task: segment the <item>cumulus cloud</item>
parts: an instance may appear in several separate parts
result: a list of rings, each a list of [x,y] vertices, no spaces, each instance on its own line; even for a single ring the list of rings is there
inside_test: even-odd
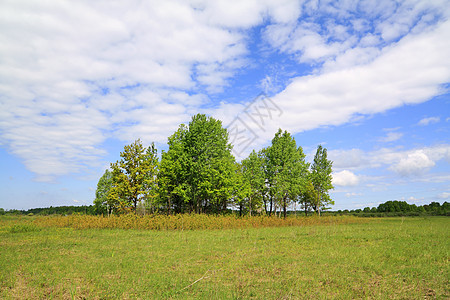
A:
[[[436,123],[440,122],[440,117],[429,117],[421,119],[418,123],[419,126],[425,126]]]
[[[391,142],[399,140],[403,135],[403,133],[397,132],[388,132],[386,136],[379,139],[379,141],[384,142]]]
[[[443,192],[441,193],[437,196],[439,199],[449,199],[450,197],[450,192]]]
[[[273,98],[285,112],[283,119],[282,127],[294,132],[306,130],[326,125],[339,125],[347,122],[357,114],[373,114],[406,104],[420,103],[428,100],[432,97],[441,93],[441,86],[450,80],[450,62],[446,59],[447,53],[446,49],[450,49],[450,21],[443,23],[433,31],[413,36],[407,36],[395,45],[383,50],[379,57],[368,64],[321,74],[294,78],[289,86]]]
[[[360,149],[352,149],[348,150],[331,150],[328,152],[328,156],[331,161],[333,161],[333,167],[336,171],[336,169],[355,169],[362,166],[367,164],[367,160],[364,152]]]
[[[333,180],[332,179],[333,185],[340,186],[354,186],[358,185],[359,181],[360,181],[357,175],[356,176],[353,172],[346,170],[345,170],[332,174]]]
[[[391,170],[393,170],[403,176],[417,175],[425,172],[435,165],[435,162],[433,161],[425,154],[423,150],[418,150],[413,152],[406,155],[406,157],[402,157],[399,162],[390,167]]]
[[[338,170],[346,169],[341,172],[348,171],[347,169],[352,169],[359,170],[363,168],[367,169],[385,167],[401,176],[407,177],[424,175],[432,168],[436,165],[438,161],[443,160],[450,162],[450,145],[444,144],[429,147],[425,147],[406,150],[398,148],[383,148],[378,150],[366,152],[359,149],[341,150],[333,150],[329,151],[329,156],[333,162],[333,169]],[[437,182],[441,182],[448,180],[448,176],[427,176],[424,180],[431,180]]]
[[[249,57],[249,33],[258,26],[269,51],[286,54],[298,62],[311,64],[314,69],[310,75],[291,78],[285,89],[271,98],[283,111],[282,118],[269,120],[263,129],[252,123],[251,128],[260,130],[255,148],[269,141],[279,126],[294,133],[323,126],[344,124],[358,115],[378,113],[401,105],[424,102],[442,92],[441,86],[450,80],[450,63],[448,59],[450,23],[446,18],[443,3],[402,3],[398,7],[390,0],[378,4],[345,2],[338,8],[329,3],[312,1],[207,1],[195,0],[190,2],[168,1],[129,1],[125,3],[111,3],[107,1],[69,1],[47,2],[13,1],[3,4],[0,13],[0,57],[4,58],[0,64],[0,144],[5,145],[11,153],[21,158],[27,168],[38,176],[38,180],[49,181],[55,176],[78,172],[100,165],[105,153],[101,145],[109,138],[117,138],[128,142],[137,138],[163,143],[180,123],[188,121],[190,116],[200,111],[222,118],[227,125],[252,99],[238,103],[213,103],[212,98],[232,84],[236,74],[253,63]],[[336,162],[337,166],[350,169],[364,163],[357,149],[347,161],[341,159]],[[406,170],[397,160],[396,170]],[[423,152],[432,161],[436,161],[431,154]],[[324,15],[329,15],[328,21],[323,22]]]
[[[0,143],[7,145],[11,153],[20,157],[28,169],[37,175],[38,180],[48,181],[54,176],[80,171],[86,167],[95,166],[104,153],[100,146],[107,138],[113,137],[128,141],[140,137],[147,141],[165,142],[168,135],[175,130],[178,124],[187,120],[208,97],[199,93],[188,92],[201,86],[210,91],[220,90],[245,62],[241,58],[248,52],[239,29],[259,23],[264,7],[247,6],[239,2],[226,6],[235,18],[228,20],[226,16],[218,17],[217,10],[204,3],[196,5],[174,1],[156,2],[133,1],[124,3],[69,1],[45,2],[13,1],[2,5],[0,13],[0,57],[7,58],[0,63]],[[280,9],[276,15],[282,19],[286,12]],[[247,18],[236,18],[239,13]]]

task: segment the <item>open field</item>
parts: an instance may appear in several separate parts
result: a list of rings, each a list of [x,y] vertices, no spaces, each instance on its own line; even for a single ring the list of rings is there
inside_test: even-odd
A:
[[[78,229],[40,226],[40,217],[0,217],[0,299],[50,299],[175,298],[235,299],[242,298],[269,299],[327,298],[347,299],[354,298],[404,299],[449,298],[449,252],[450,248],[449,229],[450,219],[445,217],[364,219],[364,223],[345,223],[330,222],[322,225],[316,220],[313,225],[297,226],[201,230]]]

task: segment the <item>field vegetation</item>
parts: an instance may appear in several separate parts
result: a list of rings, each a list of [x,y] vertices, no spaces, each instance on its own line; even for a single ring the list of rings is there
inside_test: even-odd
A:
[[[445,217],[387,218],[321,217],[281,218],[239,218],[196,215],[191,219],[187,216],[179,217],[191,222],[203,217],[201,224],[219,224],[227,229],[195,229],[162,227],[158,230],[126,229],[120,228],[141,228],[137,225],[128,226],[127,220],[150,220],[151,217],[126,216],[106,218],[88,216],[46,217],[0,215],[0,298],[5,299],[137,299],[248,299],[321,299],[325,298],[334,299],[449,299],[449,219]],[[94,219],[118,222],[115,226],[81,226],[75,224],[95,224]],[[174,217],[157,216],[161,224],[179,224]],[[291,223],[268,224],[261,226],[261,220]]]

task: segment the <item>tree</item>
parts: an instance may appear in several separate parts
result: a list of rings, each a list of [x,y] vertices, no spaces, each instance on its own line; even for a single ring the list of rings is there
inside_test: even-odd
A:
[[[248,201],[249,214],[252,215],[252,211],[261,207],[263,198],[265,191],[265,181],[263,165],[263,158],[254,151],[252,151],[248,157],[242,161],[242,173],[243,179],[248,186],[249,186]]]
[[[309,178],[307,178],[304,187],[303,191],[299,196],[299,201],[304,210],[305,214],[306,217],[308,213],[312,207],[313,209],[316,197],[316,193],[313,184]]]
[[[5,215],[5,210],[2,208],[0,208],[0,215]]]
[[[285,218],[287,214],[287,208],[290,203],[297,200],[298,196],[302,193],[305,182],[308,166],[305,161],[305,156],[301,147],[297,147],[295,140],[287,131],[282,132],[280,128],[272,140],[272,144],[267,152],[271,171],[273,178],[271,186],[272,192],[271,194],[276,196],[277,202],[282,209]]]
[[[262,189],[261,193],[265,211],[269,216],[271,216],[274,204],[274,200],[275,198],[274,193],[275,189],[273,188],[274,184],[274,167],[270,160],[270,156],[269,154],[270,150],[270,146],[260,150],[258,153],[258,157],[259,157],[262,163],[262,167],[264,179],[263,189]],[[269,204],[269,209],[268,207]]]
[[[97,185],[96,194],[95,192],[96,197],[94,201],[95,211],[97,214],[102,213],[106,213],[109,215],[114,207],[113,203],[108,200],[108,195],[112,187],[113,182],[112,181],[112,173],[107,169],[104,173],[100,178]]]
[[[234,182],[233,195],[234,204],[239,208],[239,215],[241,216],[244,212],[244,210],[249,210],[251,216],[251,204],[252,206],[251,199],[252,189],[250,183],[250,181],[245,178],[244,172],[244,167],[241,163],[236,163],[235,166]]]
[[[144,147],[139,139],[133,143],[124,147],[124,151],[120,153],[121,160],[111,164],[112,174],[112,180],[113,184],[108,196],[111,201],[118,201],[120,209],[125,210],[131,207],[135,213],[137,205],[140,201],[151,202],[155,195],[156,187],[156,177],[158,164],[157,151],[153,143],[148,149]]]
[[[319,145],[316,152],[313,163],[311,167],[311,179],[315,190],[317,195],[316,201],[315,208],[320,217],[320,209],[325,207],[330,204],[334,204],[334,201],[332,201],[328,193],[329,190],[334,188],[332,184],[332,161],[327,159],[327,149]]]
[[[172,206],[178,211],[213,212],[219,212],[226,209],[233,190],[234,164],[234,158],[231,153],[231,145],[228,140],[228,133],[220,121],[202,114],[196,114],[192,119],[188,126],[181,124],[179,128],[169,139],[169,150],[162,155],[161,172],[158,178],[160,185],[160,198],[161,204],[167,206],[170,210]]]

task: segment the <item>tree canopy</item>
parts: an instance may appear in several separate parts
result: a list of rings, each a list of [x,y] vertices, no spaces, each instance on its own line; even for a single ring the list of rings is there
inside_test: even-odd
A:
[[[156,179],[158,162],[157,155],[157,151],[153,143],[148,149],[143,146],[139,139],[133,143],[124,147],[124,151],[120,153],[121,159],[114,163],[111,163],[112,175],[112,186],[108,194],[109,203],[117,209],[124,210],[131,208],[136,212],[137,205],[141,201],[149,202],[155,194],[156,186]]]
[[[126,145],[120,155],[121,159],[111,164],[111,171],[107,170],[99,181],[94,205],[99,209],[108,212],[136,211],[137,207],[149,209],[153,212],[174,213],[222,213],[233,207],[238,208],[241,214],[247,213],[251,215],[255,213],[272,215],[278,211],[286,217],[288,208],[297,203],[301,204],[307,213],[311,207],[320,214],[320,210],[333,203],[328,193],[332,186],[331,182],[332,162],[327,159],[327,150],[319,145],[312,165],[306,162],[302,147],[298,146],[295,140],[289,132],[279,129],[272,140],[271,145],[257,152],[253,151],[242,162],[237,162],[231,153],[232,147],[230,143],[227,129],[223,127],[221,121],[202,114],[196,114],[188,124],[182,124],[168,139],[168,150],[162,152],[159,160],[156,148],[152,143],[147,149],[139,139],[130,145]]]
[[[314,209],[320,214],[321,208],[325,208],[327,205],[334,204],[334,201],[330,197],[328,191],[334,188],[332,184],[332,161],[327,159],[327,149],[319,145],[315,154],[313,163],[311,166],[311,173],[310,178],[316,192],[317,196],[313,205]]]

